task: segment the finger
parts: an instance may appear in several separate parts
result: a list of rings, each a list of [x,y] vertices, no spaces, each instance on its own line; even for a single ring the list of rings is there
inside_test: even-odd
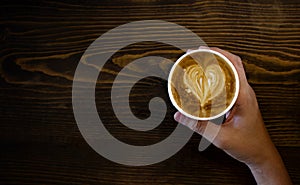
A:
[[[185,116],[179,112],[176,112],[174,115],[174,119],[178,122],[186,126],[191,129],[191,130],[196,131],[196,127],[195,127],[197,123],[197,120],[195,120]]]
[[[241,89],[245,89],[243,88],[248,84],[244,68],[242,62],[241,58],[238,56],[226,51],[216,47],[211,47],[210,49],[218,52],[222,54],[230,60],[230,62],[234,65],[236,69],[238,74],[241,87]]]
[[[198,49],[208,49],[210,48],[206,46],[199,46]],[[198,50],[196,49],[187,49],[186,53],[189,53],[193,51]]]
[[[187,49],[186,53],[189,53],[195,50],[191,49]]]
[[[178,122],[186,126],[192,130],[196,132],[204,137],[209,141],[213,143],[219,131],[222,126],[218,125],[215,124],[209,121],[198,121],[185,116],[179,112],[176,112],[174,116],[174,119]]]

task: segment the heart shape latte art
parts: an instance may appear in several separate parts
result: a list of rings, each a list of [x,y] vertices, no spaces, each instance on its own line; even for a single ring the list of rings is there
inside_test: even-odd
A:
[[[223,71],[219,65],[215,64],[208,65],[205,69],[205,70],[200,66],[196,64],[192,64],[194,65],[189,66],[186,68],[184,73],[183,80],[184,83],[187,88],[188,92],[193,93],[193,95],[197,97],[200,102],[202,108],[206,104],[211,100],[216,97],[224,90],[225,86],[225,75]]]

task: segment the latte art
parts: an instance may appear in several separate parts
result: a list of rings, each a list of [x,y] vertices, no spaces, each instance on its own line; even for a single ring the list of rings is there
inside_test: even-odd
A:
[[[195,117],[207,118],[215,116],[221,113],[228,107],[233,100],[236,92],[236,81],[234,73],[230,66],[219,56],[215,54],[207,52],[195,52],[195,53],[185,56],[175,67],[172,75],[170,79],[170,87],[173,98],[180,109],[189,114]]]
[[[194,64],[195,65],[188,66],[185,70],[183,78],[184,85],[188,88],[190,92],[194,94],[194,96],[196,96],[200,102],[201,107],[202,107],[206,104],[212,99],[220,94],[224,88],[225,84],[225,77],[224,73],[220,67],[219,65],[215,64],[209,65],[204,71],[200,65]]]

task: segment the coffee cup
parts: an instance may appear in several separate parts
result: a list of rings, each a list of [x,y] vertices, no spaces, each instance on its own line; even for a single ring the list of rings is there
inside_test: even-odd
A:
[[[168,93],[171,101],[177,110],[186,116],[196,120],[212,120],[220,117],[228,113],[236,101],[239,90],[239,81],[238,74],[234,66],[230,61],[230,60],[220,53],[213,50],[200,48],[189,52],[183,55],[175,62],[170,71],[168,79]]]

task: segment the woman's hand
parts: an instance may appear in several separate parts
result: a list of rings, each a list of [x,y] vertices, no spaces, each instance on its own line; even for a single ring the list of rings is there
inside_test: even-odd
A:
[[[207,139],[215,145],[223,150],[232,157],[246,164],[252,172],[258,184],[268,184],[272,185],[281,184],[292,184],[279,154],[271,140],[264,124],[258,105],[254,91],[250,86],[247,81],[244,69],[240,57],[218,48],[209,48],[220,53],[227,57],[233,64],[238,72],[240,83],[240,91],[236,102],[226,120],[222,125],[217,125],[211,122],[205,121],[196,121],[186,117],[178,112],[174,116],[175,120],[187,126]],[[215,136],[215,132],[219,133]]]

